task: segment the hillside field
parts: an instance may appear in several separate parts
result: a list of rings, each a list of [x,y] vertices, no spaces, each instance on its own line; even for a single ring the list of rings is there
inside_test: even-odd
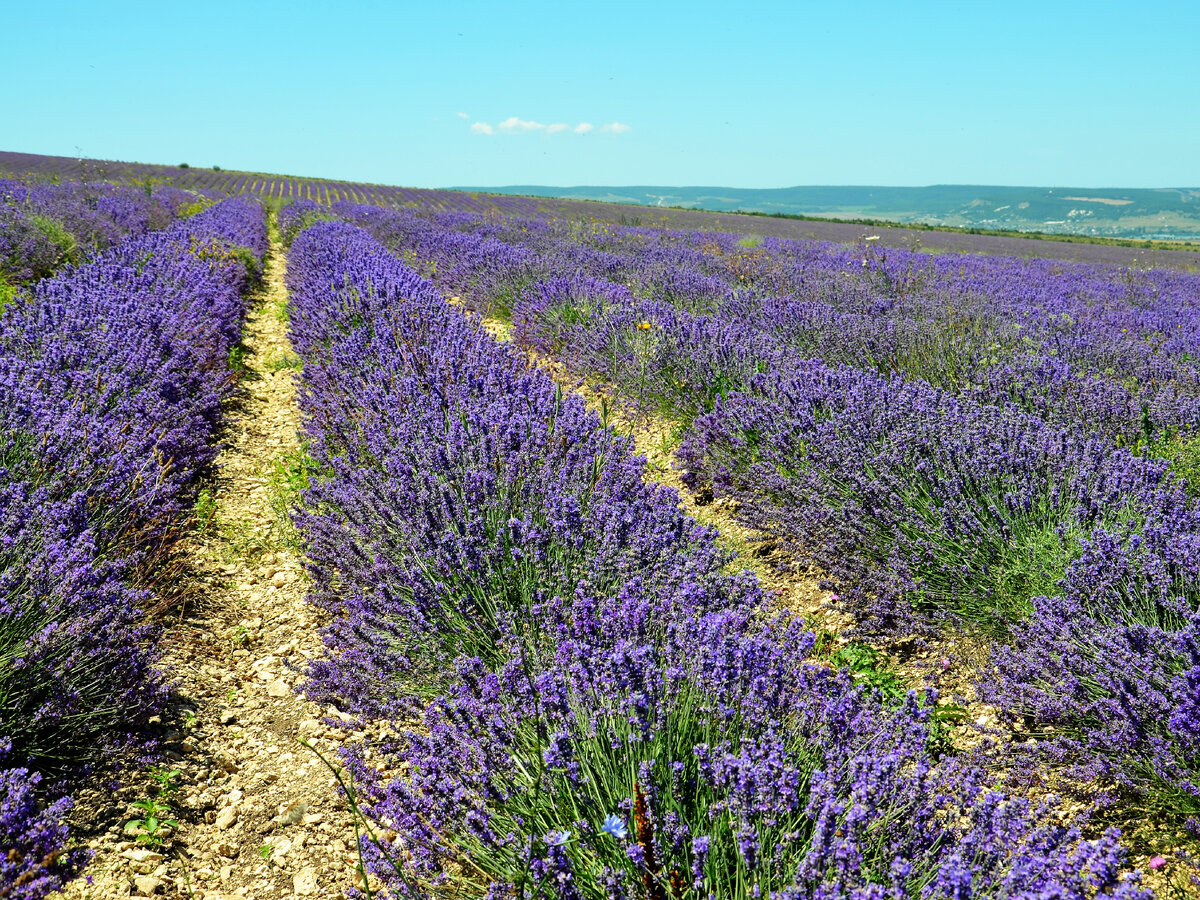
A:
[[[730,900],[1151,900],[1200,896],[1200,252],[785,219],[200,169],[0,153],[0,277],[0,897],[395,898]]]

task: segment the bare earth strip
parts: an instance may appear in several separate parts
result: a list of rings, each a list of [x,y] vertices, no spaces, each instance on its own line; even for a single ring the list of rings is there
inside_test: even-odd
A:
[[[102,898],[154,895],[212,900],[343,896],[355,880],[354,829],[328,769],[296,740],[303,737],[332,760],[339,744],[363,739],[366,733],[326,727],[321,720],[332,714],[293,692],[307,662],[323,653],[318,633],[323,615],[305,602],[306,580],[298,554],[287,546],[272,509],[269,478],[283,455],[298,448],[299,414],[295,404],[294,370],[283,363],[293,356],[281,313],[285,302],[283,249],[275,242],[267,259],[264,288],[245,324],[244,340],[248,372],[230,407],[212,495],[216,505],[211,522],[185,546],[194,598],[167,631],[162,669],[177,682],[174,709],[164,727],[169,768],[178,770],[170,815],[179,824],[163,842],[137,842],[123,826],[146,815],[132,803],[156,796],[154,786],[139,775],[108,801],[85,798],[79,810],[96,833],[89,843],[98,853],[86,876],[69,886],[67,897]]]

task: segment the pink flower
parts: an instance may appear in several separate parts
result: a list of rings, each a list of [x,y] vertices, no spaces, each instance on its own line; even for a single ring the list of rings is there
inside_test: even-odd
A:
[[[1149,869],[1158,869],[1162,867],[1167,863],[1166,859],[1160,856],[1156,856],[1149,860],[1148,865]]]

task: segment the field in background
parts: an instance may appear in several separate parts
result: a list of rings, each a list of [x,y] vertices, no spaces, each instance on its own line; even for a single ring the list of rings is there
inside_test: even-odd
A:
[[[1200,268],[1200,252],[1042,240],[1004,235],[877,226],[684,209],[666,209],[635,205],[631,202],[598,202],[588,199],[537,198],[452,190],[431,190],[208,168],[106,161],[0,151],[0,174],[64,179],[131,180],[157,179],[182,187],[229,193],[248,192],[271,200],[304,199],[322,203],[348,201],[398,207],[420,207],[444,211],[455,210],[592,219],[617,224],[637,224],[678,229],[730,232],[756,236],[852,243],[869,234],[878,235],[880,246],[937,251],[981,253],[1146,267]],[[550,190],[521,187],[519,191]]]

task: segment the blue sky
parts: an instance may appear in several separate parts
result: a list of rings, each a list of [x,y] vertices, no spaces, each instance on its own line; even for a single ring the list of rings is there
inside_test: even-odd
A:
[[[555,3],[355,2],[55,3],[8,3],[0,80],[8,89],[0,126],[0,149],[256,170],[417,186],[540,184],[645,184],[773,187],[807,184],[920,185],[938,183],[1139,187],[1200,187],[1200,3],[1178,2],[839,3]]]

